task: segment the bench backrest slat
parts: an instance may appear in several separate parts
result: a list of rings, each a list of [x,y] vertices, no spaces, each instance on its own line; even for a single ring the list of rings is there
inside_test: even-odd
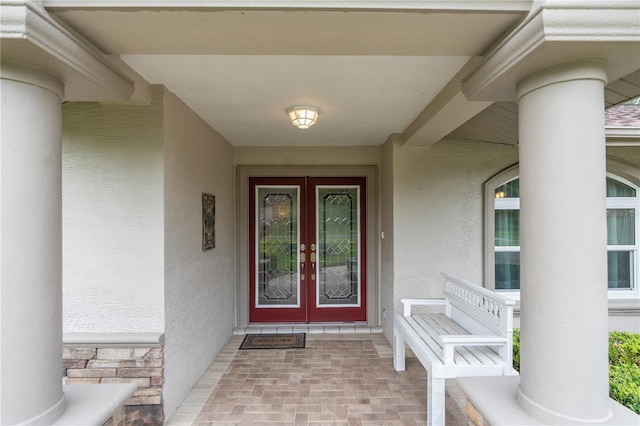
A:
[[[493,334],[508,338],[508,344],[500,349],[500,356],[511,361],[512,355],[513,309],[515,302],[495,292],[490,291],[484,288],[461,279],[456,278],[443,272],[445,280],[444,294],[451,306],[451,318],[472,334]]]

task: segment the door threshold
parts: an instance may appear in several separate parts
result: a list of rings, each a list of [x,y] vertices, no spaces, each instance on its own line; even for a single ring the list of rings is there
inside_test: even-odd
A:
[[[233,335],[258,334],[280,334],[297,333],[320,334],[373,334],[382,333],[382,327],[372,327],[365,323],[315,323],[311,324],[303,323],[253,323],[244,328],[237,328],[233,330]]]

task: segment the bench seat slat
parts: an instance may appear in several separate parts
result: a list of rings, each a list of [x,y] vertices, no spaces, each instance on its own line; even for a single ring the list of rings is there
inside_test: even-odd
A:
[[[494,364],[501,365],[505,365],[507,362],[495,351],[491,348],[487,346],[479,346],[475,348],[486,357],[492,360]],[[451,324],[454,329],[458,328],[458,331],[467,331],[450,318],[444,315],[440,314],[439,316]]]
[[[486,357],[492,360],[494,364],[499,365],[503,365],[507,362],[497,353],[488,346],[479,346],[475,349],[484,355],[480,357]],[[437,318],[447,324],[450,334],[460,334],[469,333],[465,329],[450,318],[443,314],[437,314]]]
[[[441,353],[443,349],[438,343],[434,336],[436,335],[434,330],[430,327],[426,326],[422,320],[421,316],[414,316],[410,317],[404,317],[409,324],[422,342],[424,344],[435,354]],[[442,362],[442,360],[439,356],[440,362]]]
[[[396,315],[395,327],[397,332],[401,334],[408,345],[413,351],[428,372],[431,379],[440,378],[448,378],[478,376],[490,376],[503,374],[503,364],[491,364],[473,365],[463,362],[459,364],[445,365],[442,360],[442,351],[431,349],[422,338],[418,336],[416,316],[407,317]],[[425,333],[424,331],[421,333],[424,338]]]
[[[480,346],[478,347],[457,347],[457,353],[461,356],[470,364],[503,364],[503,360],[494,352],[489,349]],[[471,339],[473,336],[445,315],[441,314],[430,316],[429,320],[440,324],[441,328],[441,335],[455,334],[466,335]],[[455,358],[457,364],[461,364],[459,358]],[[491,353],[489,354],[485,353],[487,349]]]
[[[414,353],[429,372],[432,373],[438,369],[438,367],[442,365],[441,359],[436,355],[437,353],[428,347],[424,348],[424,344],[417,334],[415,321],[407,321],[408,318],[397,315],[394,327],[396,333],[400,332],[407,343]]]
[[[481,346],[458,346],[454,355],[454,363],[458,365],[463,365],[467,364],[472,365],[503,365],[505,361],[489,348],[483,345]],[[468,336],[468,339],[473,339],[477,337],[469,334],[469,333],[444,314],[425,315],[417,315],[418,321],[422,320],[423,324],[427,324],[439,334],[435,335],[430,335],[440,342],[443,338],[443,335],[449,337],[450,333]],[[442,352],[443,348],[440,343],[438,346]]]
[[[414,315],[415,321],[428,333],[429,339],[425,341],[431,348],[435,350],[438,355],[444,364],[444,361],[442,355],[444,348],[439,339],[440,335],[447,332],[434,320],[432,315]],[[454,356],[454,364],[461,365],[469,364],[466,359],[462,357],[457,353]]]

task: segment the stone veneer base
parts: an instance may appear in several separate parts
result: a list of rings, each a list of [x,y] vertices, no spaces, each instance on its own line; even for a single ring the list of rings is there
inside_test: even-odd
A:
[[[123,338],[117,335],[106,335],[88,334],[82,343],[82,335],[74,334],[72,339],[66,335],[63,350],[63,365],[66,384],[93,384],[134,383],[139,387],[126,402],[124,407],[125,425],[160,425],[164,423],[163,397],[164,373],[164,352],[162,335],[146,333],[142,335],[127,336]]]

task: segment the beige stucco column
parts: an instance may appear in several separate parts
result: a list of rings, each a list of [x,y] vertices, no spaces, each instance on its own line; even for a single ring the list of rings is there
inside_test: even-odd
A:
[[[520,150],[521,223],[521,376],[518,398],[521,407],[530,415],[546,424],[587,423],[602,421],[610,415],[608,393],[605,180],[606,169],[603,100],[606,77],[605,64],[598,62],[573,62],[541,70],[520,81],[518,87]]]
[[[61,107],[62,101],[125,101],[134,93],[133,82],[103,57],[95,47],[88,46],[49,15],[41,1],[0,0],[0,38],[2,42],[0,74],[1,113],[0,162],[0,424],[53,424],[66,409],[62,380],[62,267],[61,170],[62,122]]]
[[[0,279],[1,357],[0,382],[0,424],[50,424],[61,415],[66,406],[62,386],[62,287],[61,210],[61,106],[64,86],[59,79],[40,70],[3,61],[1,65],[0,90],[1,94],[0,197],[1,201],[0,228]]]

